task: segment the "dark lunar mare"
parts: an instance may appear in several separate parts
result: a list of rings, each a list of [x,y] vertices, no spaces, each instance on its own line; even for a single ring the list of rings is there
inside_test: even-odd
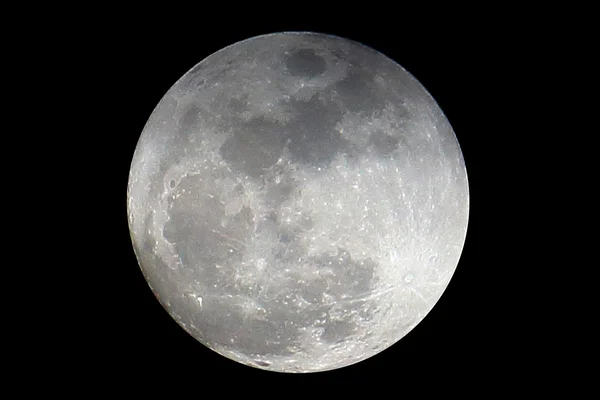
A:
[[[353,144],[341,136],[335,128],[346,112],[359,112],[366,116],[382,110],[389,102],[402,109],[402,103],[390,93],[375,84],[373,74],[367,65],[375,57],[369,54],[368,59],[354,59],[348,68],[347,76],[336,82],[324,86],[308,99],[297,99],[293,97],[278,102],[292,115],[291,121],[283,123],[262,117],[253,118],[247,122],[236,116],[235,111],[244,111],[247,94],[243,94],[229,100],[229,106],[234,113],[230,115],[236,122],[228,123],[233,132],[220,149],[221,156],[239,172],[257,178],[276,163],[286,147],[294,161],[302,165],[326,168],[338,153],[355,154],[363,149],[355,149]],[[321,75],[325,72],[326,62],[315,50],[299,46],[288,51],[290,55],[283,56],[284,62],[280,64],[274,63],[275,67],[280,75],[291,74],[294,78],[303,79]],[[388,133],[372,138],[372,144],[381,157],[387,157],[394,151],[401,139]]]

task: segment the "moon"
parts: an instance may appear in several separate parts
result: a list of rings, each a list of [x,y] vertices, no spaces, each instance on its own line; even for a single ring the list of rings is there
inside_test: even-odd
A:
[[[468,221],[469,187],[463,155],[451,125],[431,95],[410,73],[380,52],[350,39],[310,32],[283,32],[254,37],[228,46],[198,63],[171,87],[148,118],[133,155],[127,191],[128,221],[134,250],[144,276],[158,300],[177,323],[202,344],[233,361],[264,370],[295,373],[319,372],[345,367],[374,356],[400,340],[430,312],[450,282],[464,246]]]

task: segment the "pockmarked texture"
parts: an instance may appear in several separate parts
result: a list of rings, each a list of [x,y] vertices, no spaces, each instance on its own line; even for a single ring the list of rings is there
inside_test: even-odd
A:
[[[229,359],[262,369],[286,372],[316,372],[344,367],[373,356],[401,339],[424,318],[441,296],[456,269],[465,240],[469,205],[468,181],[461,151],[451,126],[434,100],[416,79],[388,57],[357,42],[338,37],[312,33],[278,33],[251,38],[218,51],[191,69],[166,93],[148,120],[133,156],[127,193],[128,217],[133,246],[142,271],[157,298],[173,318],[198,341]]]

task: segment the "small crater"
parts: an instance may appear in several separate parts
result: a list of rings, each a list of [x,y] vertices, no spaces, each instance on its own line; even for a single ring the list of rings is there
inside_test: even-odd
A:
[[[243,185],[239,184],[236,184],[233,190],[234,195],[240,196],[244,194],[245,192]]]
[[[292,238],[291,234],[286,232],[280,234],[279,239],[280,243],[282,243],[286,244],[291,242]]]
[[[289,73],[294,76],[311,78],[323,74],[326,69],[326,63],[324,59],[319,56],[311,49],[301,49],[293,52],[288,56],[285,65],[286,68]]]
[[[408,284],[409,283],[410,283],[414,280],[414,276],[411,274],[407,274],[404,278],[404,282]]]
[[[173,178],[171,181],[170,179],[169,186],[171,189],[175,188],[176,184],[176,182]]]
[[[189,70],[188,74],[193,76],[194,75],[201,71],[203,67],[203,64],[201,63],[199,63],[197,64]],[[202,81],[204,80],[202,79],[201,79]]]
[[[256,360],[254,363],[259,366],[264,367],[269,367],[271,364],[271,362],[259,360]]]

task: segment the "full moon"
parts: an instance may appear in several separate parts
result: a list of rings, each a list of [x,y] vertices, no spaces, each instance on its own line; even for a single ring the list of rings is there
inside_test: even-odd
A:
[[[396,343],[424,319],[445,291],[457,266],[466,237],[469,209],[469,186],[463,156],[453,128],[433,98],[414,77],[394,61],[374,49],[346,38],[310,32],[284,32],[250,38],[222,49],[195,65],[170,88],[149,117],[133,154],[127,191],[128,222],[135,253],[143,275],[160,303],[181,327],[205,346],[234,361],[263,370],[300,373],[324,371],[349,366],[373,356]]]

